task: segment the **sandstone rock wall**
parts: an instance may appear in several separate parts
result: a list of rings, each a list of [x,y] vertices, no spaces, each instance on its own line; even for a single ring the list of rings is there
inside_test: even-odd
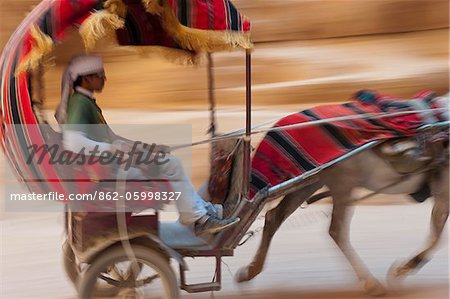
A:
[[[262,42],[286,40],[299,40],[385,33],[405,32],[448,27],[449,23],[449,1],[445,0],[312,0],[260,0],[256,1],[242,0],[235,0],[236,5],[253,20],[253,28],[252,32],[253,40],[257,42]]]
[[[371,88],[407,97],[421,89],[428,88],[443,92],[448,91],[448,22],[449,1],[444,0],[235,0],[235,4],[253,20],[252,36],[257,45],[253,55],[253,100],[255,104],[278,105],[345,100],[351,93],[360,88]],[[204,108],[207,101],[207,82],[205,64],[195,67],[183,67],[152,58],[147,59],[124,52],[110,52],[101,52],[107,63],[108,83],[103,94],[98,97],[103,108],[181,108],[193,104]],[[215,54],[216,92],[220,105],[243,105],[245,96],[245,64],[242,52]],[[56,49],[56,67],[49,70],[45,75],[47,107],[53,109],[58,101],[62,68],[71,55],[84,51],[77,34],[72,34],[71,38]],[[4,45],[10,35],[34,4],[40,2],[35,0],[0,0],[0,46]]]

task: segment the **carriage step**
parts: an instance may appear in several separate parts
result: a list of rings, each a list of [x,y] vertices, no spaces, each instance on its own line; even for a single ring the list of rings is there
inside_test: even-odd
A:
[[[221,256],[216,254],[215,272],[214,279],[212,282],[193,284],[186,284],[185,270],[181,263],[179,266],[180,268],[180,288],[185,291],[189,293],[195,293],[213,291],[219,291],[221,288]]]
[[[221,283],[219,282],[212,282],[210,283],[204,283],[185,285],[181,285],[181,289],[182,289],[189,293],[195,293],[213,291],[219,291],[221,288]]]

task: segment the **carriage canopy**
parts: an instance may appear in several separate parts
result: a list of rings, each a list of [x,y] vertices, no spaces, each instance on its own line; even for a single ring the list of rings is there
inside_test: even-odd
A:
[[[239,48],[248,49],[252,47],[249,34],[251,25],[249,19],[242,15],[229,0],[76,0],[44,0],[32,10],[13,34],[4,49],[0,61],[1,76],[0,81],[1,90],[0,131],[2,147],[17,176],[25,182],[30,191],[37,192],[64,191],[65,185],[56,178],[60,177],[59,170],[45,159],[38,164],[31,164],[26,162],[30,146],[48,144],[53,134],[41,125],[46,122],[40,112],[44,101],[41,82],[44,62],[51,54],[55,46],[65,40],[69,31],[77,30],[81,36],[87,52],[94,51],[99,41],[111,41],[118,46],[151,49],[171,59],[182,58],[191,63],[199,52],[211,52]],[[39,178],[38,181],[25,180],[30,177]]]

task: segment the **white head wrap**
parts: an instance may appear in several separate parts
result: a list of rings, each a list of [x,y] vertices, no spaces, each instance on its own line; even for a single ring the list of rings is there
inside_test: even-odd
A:
[[[66,123],[67,115],[67,107],[69,98],[73,90],[73,85],[75,80],[80,76],[93,74],[104,71],[104,67],[102,58],[98,56],[88,55],[74,56],[70,61],[62,76],[61,96],[61,100],[56,110],[55,117],[59,124],[63,124]]]

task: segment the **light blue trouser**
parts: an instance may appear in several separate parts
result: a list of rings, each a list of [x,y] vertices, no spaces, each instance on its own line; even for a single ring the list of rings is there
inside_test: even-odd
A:
[[[157,167],[157,172],[153,171],[149,174],[144,174],[141,169],[133,167],[129,169],[127,177],[129,179],[140,179],[144,177],[148,177],[162,179],[166,179],[170,181],[171,186],[175,192],[181,192],[179,197],[176,201],[176,206],[180,215],[179,221],[185,225],[189,225],[195,222],[199,219],[207,214],[207,206],[212,207],[212,203],[204,201],[197,193],[191,181],[187,176],[180,161],[177,157],[168,154],[164,157],[169,160],[160,166],[152,165],[149,167]]]

